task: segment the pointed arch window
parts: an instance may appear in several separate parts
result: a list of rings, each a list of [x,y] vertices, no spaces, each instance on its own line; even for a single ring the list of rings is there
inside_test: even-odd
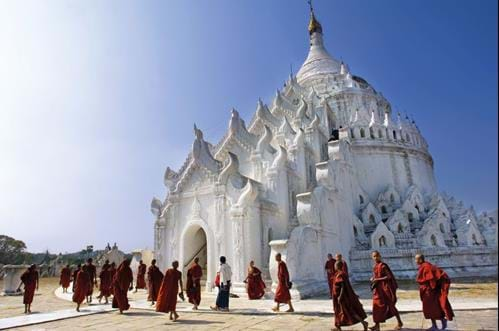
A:
[[[364,204],[364,199],[362,195],[359,195],[359,200],[360,204]]]
[[[393,139],[396,140],[397,140],[397,134],[395,130],[393,132]]]
[[[379,139],[383,138],[383,135],[381,129],[379,129],[378,132],[378,138],[381,138]]]
[[[373,128],[371,128],[373,127],[369,128],[370,136],[371,139],[375,139],[375,136]]]
[[[437,241],[435,235],[431,235],[430,242],[431,240],[431,245],[433,246],[437,246]]]
[[[413,214],[412,213],[408,213],[408,220],[409,222],[413,222],[414,218]]]
[[[354,236],[357,237],[358,235],[358,231],[356,226],[353,226],[353,228]]]
[[[385,214],[388,212],[386,206],[382,205],[384,206],[381,206],[381,212]]]
[[[386,245],[386,240],[385,236],[382,235],[378,240],[379,246],[381,247],[385,247]]]
[[[368,218],[369,219],[369,223],[371,224],[375,224],[376,222],[375,223],[375,219],[374,215],[370,214]]]
[[[398,223],[397,232],[400,234],[404,232],[403,227],[401,223]]]
[[[364,128],[361,128],[360,131],[360,136],[361,138],[365,138],[365,132]]]

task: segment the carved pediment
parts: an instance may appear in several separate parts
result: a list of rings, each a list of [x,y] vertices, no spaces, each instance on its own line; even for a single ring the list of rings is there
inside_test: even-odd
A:
[[[469,219],[462,224],[456,229],[457,241],[460,246],[477,246],[484,245],[485,241],[483,236],[479,230],[477,225],[475,221],[471,219]]]
[[[391,231],[396,234],[401,234],[410,233],[410,224],[407,216],[404,212],[399,209],[387,220],[386,224],[387,226],[390,230]]]
[[[361,214],[363,223],[366,226],[371,226],[380,223],[382,219],[381,215],[377,209],[373,204],[369,202],[366,207],[362,210]]]
[[[423,247],[446,247],[445,241],[445,237],[448,237],[450,229],[445,223],[447,220],[439,218],[437,214],[433,217],[431,217],[425,220],[423,227],[419,231],[417,235],[418,239],[418,243]]]
[[[371,246],[373,249],[394,248],[395,246],[395,238],[393,234],[383,222],[380,222],[377,226],[375,230],[371,235]]]

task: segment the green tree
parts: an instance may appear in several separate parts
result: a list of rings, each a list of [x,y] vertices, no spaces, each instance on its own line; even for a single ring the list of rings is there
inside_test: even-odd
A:
[[[27,253],[26,252],[26,246],[24,242],[5,235],[0,235],[0,264],[18,264],[23,263],[26,258]]]

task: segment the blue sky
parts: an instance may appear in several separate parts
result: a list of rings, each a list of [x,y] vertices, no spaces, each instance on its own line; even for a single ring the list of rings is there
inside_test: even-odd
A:
[[[26,1],[3,1],[0,5],[0,205],[0,232],[24,240],[32,252],[47,249],[53,252],[78,250],[90,243],[102,248],[108,241],[128,250],[153,245],[153,218],[148,208],[152,196],[165,197],[162,175],[167,165],[177,169],[183,163],[193,140],[192,124],[196,122],[210,142],[217,142],[227,127],[231,107],[235,107],[246,120],[250,119],[259,97],[268,103],[289,74],[290,64],[297,71],[308,51],[308,9],[306,1]],[[313,5],[324,29],[326,45],[330,53],[348,63],[353,73],[362,76],[390,100],[394,109],[412,114],[429,143],[439,187],[481,210],[497,208],[497,0],[404,1],[316,0]]]

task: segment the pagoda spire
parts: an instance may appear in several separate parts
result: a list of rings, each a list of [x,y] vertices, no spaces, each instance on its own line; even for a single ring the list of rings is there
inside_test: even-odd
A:
[[[317,19],[312,4],[312,0],[307,0],[310,7],[310,18],[308,26],[309,38],[309,52],[307,58],[299,70],[296,75],[297,83],[301,85],[305,83],[305,85],[310,85],[316,78],[321,79],[324,75],[331,74],[335,74],[340,72],[340,62],[332,57],[327,51],[324,45],[323,36],[323,31],[322,26]]]
[[[308,2],[310,9],[310,19],[308,29],[310,35],[311,35],[316,32],[323,34],[322,33],[322,27],[318,20],[316,18],[314,14],[313,6],[312,4],[312,0],[308,0]]]

